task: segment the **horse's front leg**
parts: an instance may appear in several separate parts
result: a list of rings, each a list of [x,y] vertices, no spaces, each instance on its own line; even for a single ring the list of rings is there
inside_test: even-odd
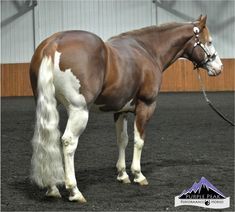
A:
[[[142,185],[148,185],[148,182],[145,176],[142,174],[141,169],[141,162],[140,164],[142,149],[144,145],[145,129],[147,123],[151,117],[154,111],[156,106],[156,101],[151,104],[147,104],[143,101],[139,101],[136,108],[136,114],[134,126],[134,144],[133,159],[131,167],[132,174],[134,175],[134,182],[139,184]]]
[[[126,147],[128,143],[127,123],[127,119],[126,114],[122,113],[118,113],[114,114],[114,119],[116,127],[117,144],[118,146],[119,153],[118,160],[116,165],[118,173],[117,179],[119,182],[126,183],[130,183],[129,177],[127,173],[126,172],[125,152]]]

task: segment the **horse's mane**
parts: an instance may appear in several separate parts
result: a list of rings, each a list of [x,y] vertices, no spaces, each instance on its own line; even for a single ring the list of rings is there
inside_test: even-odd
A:
[[[156,25],[144,27],[142,28],[129,31],[125,32],[115,36],[113,36],[107,40],[109,40],[115,38],[119,38],[124,36],[133,35],[143,35],[154,31],[155,32],[161,32],[166,30],[175,28],[179,26],[182,26],[183,24],[184,23],[180,23],[172,22],[173,23],[168,23],[157,26]]]

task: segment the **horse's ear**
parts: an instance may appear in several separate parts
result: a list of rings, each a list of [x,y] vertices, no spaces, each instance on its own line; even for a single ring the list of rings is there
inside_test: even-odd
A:
[[[198,18],[198,19],[195,20],[200,22],[202,17],[202,13]]]
[[[207,15],[203,16],[202,16],[199,21],[199,29],[203,29],[206,25],[207,17]]]

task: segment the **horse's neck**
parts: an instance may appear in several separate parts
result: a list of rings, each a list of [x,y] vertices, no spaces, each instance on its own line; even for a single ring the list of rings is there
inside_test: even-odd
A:
[[[186,44],[190,39],[193,36],[192,31],[192,25],[190,24],[184,24],[186,25],[181,25],[172,29],[168,29],[166,30],[149,33],[149,34],[138,38],[145,44],[152,55],[157,62],[162,72],[179,58],[183,56],[184,50]]]

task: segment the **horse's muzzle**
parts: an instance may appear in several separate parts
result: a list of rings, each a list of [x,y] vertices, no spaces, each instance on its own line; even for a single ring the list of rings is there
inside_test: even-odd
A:
[[[218,69],[212,68],[207,69],[209,77],[210,76],[216,76],[220,75],[223,69],[223,65],[221,65]]]

